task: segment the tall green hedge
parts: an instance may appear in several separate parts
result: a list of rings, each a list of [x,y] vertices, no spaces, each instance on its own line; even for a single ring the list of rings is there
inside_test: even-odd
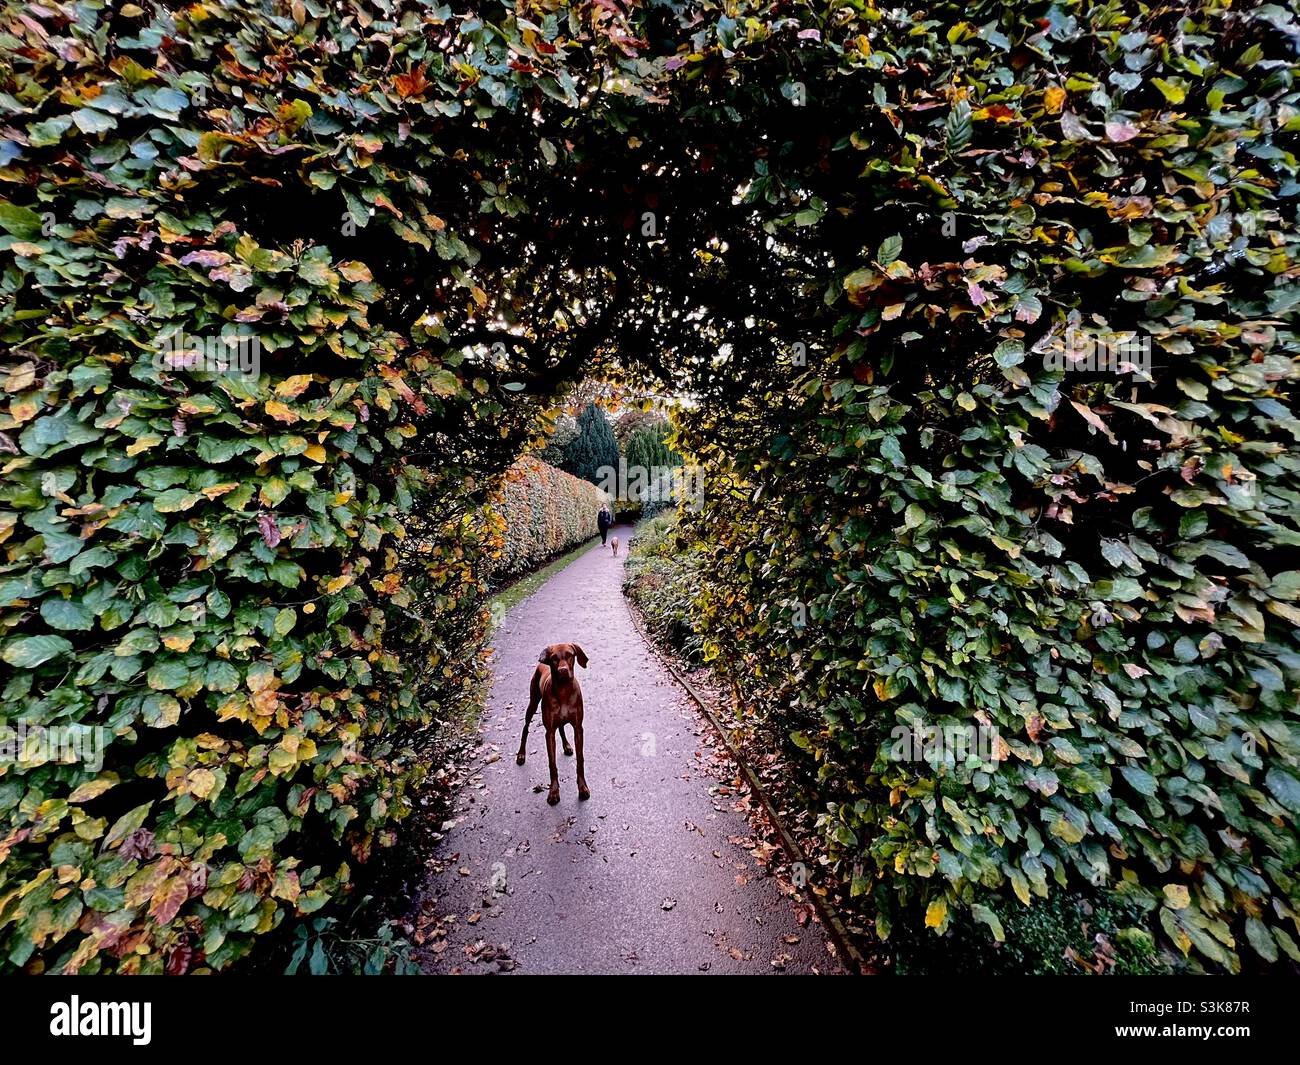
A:
[[[1297,723],[1300,459],[1296,411],[1297,201],[1297,22],[1291,9],[1269,4],[1006,4],[975,1],[908,10],[849,4],[804,20],[797,40],[738,19],[730,46],[736,82],[715,81],[699,93],[741,106],[774,80],[807,95],[801,130],[779,135],[751,168],[747,198],[779,250],[818,246],[828,257],[819,271],[789,251],[792,313],[760,311],[774,355],[745,364],[750,395],[730,401],[724,384],[682,412],[687,445],[715,476],[695,534],[714,559],[700,604],[709,653],[813,757],[827,804],[820,821],[834,859],[885,935],[898,920],[944,932],[961,912],[1004,934],[989,896],[1032,902],[1064,888],[1115,892],[1146,907],[1165,940],[1210,969],[1298,960],[1300,768]],[[891,756],[894,729],[930,725],[995,727],[1004,759],[993,768],[971,760],[903,761]],[[1151,344],[1150,374],[1063,369],[1051,346],[1071,328],[1094,334],[1132,333]]]
[[[510,190],[511,144],[531,168],[556,117],[577,111],[578,88],[608,41],[575,21],[561,52],[555,15],[528,27],[494,4],[491,23],[417,0],[359,3],[226,1],[189,5],[83,3],[6,4],[0,17],[0,329],[9,360],[0,435],[0,659],[4,664],[0,720],[11,727],[104,730],[103,760],[46,761],[32,749],[0,765],[0,967],[63,972],[181,972],[226,966],[286,918],[310,913],[346,890],[354,864],[388,842],[428,764],[419,746],[432,723],[478,695],[486,548],[478,515],[497,476],[529,438],[546,357],[503,359],[473,338],[479,312],[511,281],[488,265],[481,284],[468,274],[522,205]],[[247,375],[198,368],[179,335],[218,345],[224,336],[258,340],[260,365]],[[533,57],[508,63],[511,46]]]

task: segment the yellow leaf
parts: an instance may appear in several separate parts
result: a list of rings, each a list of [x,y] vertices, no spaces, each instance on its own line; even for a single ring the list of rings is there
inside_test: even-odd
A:
[[[36,371],[35,364],[29,361],[21,364],[10,373],[3,387],[7,392],[20,392],[29,388],[35,383]]]
[[[271,751],[268,757],[268,766],[271,773],[276,776],[280,776],[292,771],[297,766],[297,761],[293,753],[278,748]]]
[[[1045,90],[1043,98],[1044,107],[1047,113],[1056,114],[1062,111],[1067,95],[1066,90],[1058,86],[1051,86]]]
[[[325,461],[326,457],[325,449],[318,443],[307,448],[304,453],[306,457],[314,461],[321,462]]]
[[[947,905],[945,900],[941,899],[937,899],[929,904],[927,909],[925,922],[927,927],[934,928],[938,928],[942,926],[946,918],[947,912]]]
[[[271,400],[266,403],[264,407],[266,413],[277,420],[286,423],[291,424],[299,420],[298,415],[287,407],[285,404],[275,400]]]
[[[113,787],[118,782],[115,776],[97,778],[86,782],[78,786],[69,796],[67,801],[71,804],[82,803],[94,798]]]
[[[1166,884],[1163,889],[1167,905],[1176,910],[1186,909],[1190,904],[1190,894],[1188,889],[1185,885],[1173,884]]]
[[[371,580],[371,585],[378,593],[386,595],[392,595],[396,593],[401,585],[399,574],[390,571],[382,580]]]
[[[188,776],[188,790],[190,794],[199,799],[205,799],[212,793],[217,781],[215,774],[210,770],[203,768],[199,768],[191,771]]]
[[[275,391],[276,395],[288,398],[292,398],[301,394],[311,382],[312,376],[308,374],[300,374],[289,377],[276,386]]]
[[[362,262],[354,261],[339,263],[338,269],[345,279],[353,283],[368,282],[372,280],[371,270]]]
[[[156,434],[148,434],[139,438],[125,449],[128,456],[133,456],[151,448],[162,442],[162,437]]]
[[[36,416],[39,409],[35,402],[28,400],[16,400],[10,405],[9,414],[15,424],[21,424]]]

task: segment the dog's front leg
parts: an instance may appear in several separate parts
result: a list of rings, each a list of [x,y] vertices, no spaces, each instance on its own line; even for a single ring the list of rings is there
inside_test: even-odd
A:
[[[547,801],[551,806],[559,803],[559,793],[558,770],[556,756],[555,726],[547,722],[545,736],[550,775],[550,786],[547,796]]]
[[[565,734],[563,721],[558,727],[557,731],[560,739],[564,755],[572,757],[574,752]]]
[[[576,751],[576,767],[578,796],[580,800],[587,800],[591,796],[585,779],[584,768],[583,741],[583,727],[581,721],[573,723],[574,743]]]

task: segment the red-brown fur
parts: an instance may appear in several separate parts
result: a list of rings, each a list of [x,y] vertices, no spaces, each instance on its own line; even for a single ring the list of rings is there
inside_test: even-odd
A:
[[[542,652],[531,679],[530,697],[517,758],[517,765],[525,765],[527,734],[536,710],[541,706],[550,776],[550,786],[546,801],[553,805],[559,802],[559,787],[555,735],[559,731],[565,755],[576,755],[578,798],[584,800],[591,796],[584,775],[583,734],[583,705],[581,689],[574,671],[574,662],[586,669],[588,660],[581,647],[574,643],[548,645]],[[562,733],[565,723],[572,727],[574,744],[572,749]]]

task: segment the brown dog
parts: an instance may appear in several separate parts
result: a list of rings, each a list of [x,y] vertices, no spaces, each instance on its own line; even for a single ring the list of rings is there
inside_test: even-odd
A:
[[[590,795],[584,773],[583,736],[583,703],[581,690],[574,672],[574,662],[586,669],[589,660],[581,647],[573,643],[550,645],[543,649],[531,680],[530,697],[517,758],[517,765],[525,765],[528,730],[537,708],[541,704],[550,775],[550,786],[546,801],[552,805],[559,803],[559,787],[555,735],[559,731],[565,755],[573,755],[576,748],[578,798],[585,801]],[[563,728],[566,723],[572,726],[574,745],[572,750],[564,737]]]
[[[614,556],[618,556],[619,544],[619,538],[615,536],[611,538],[612,552]]]

